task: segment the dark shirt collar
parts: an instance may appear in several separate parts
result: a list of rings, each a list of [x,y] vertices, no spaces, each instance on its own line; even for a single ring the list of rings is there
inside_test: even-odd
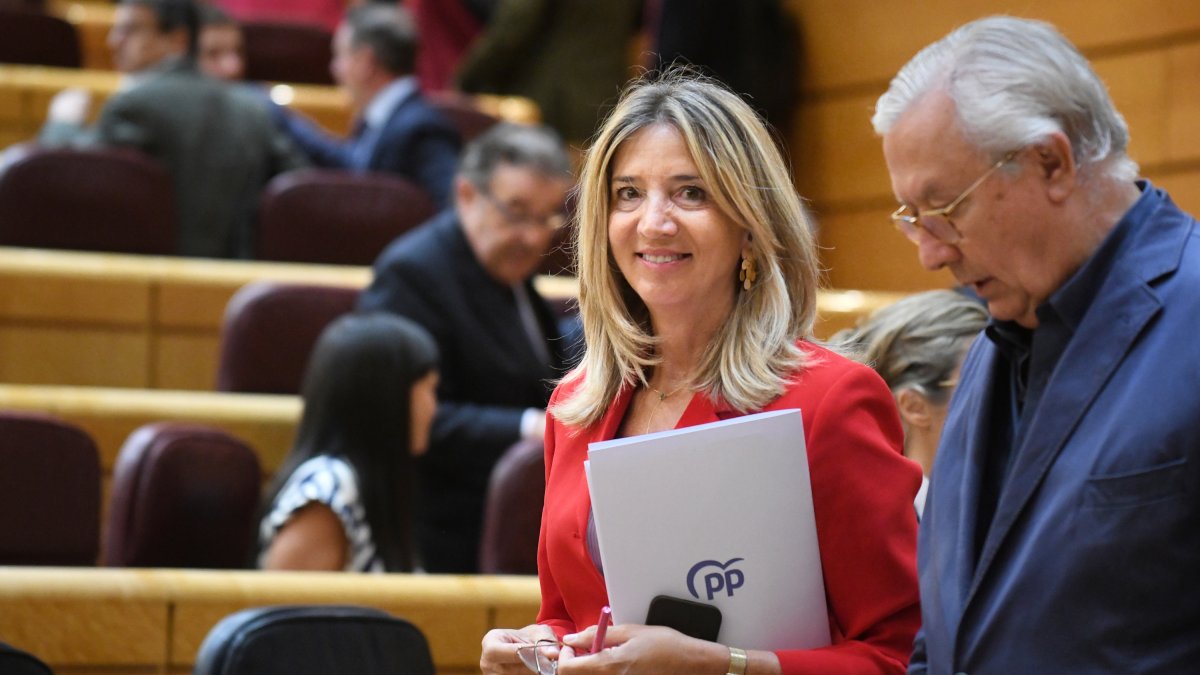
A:
[[[1142,194],[1134,204],[1122,217],[1083,266],[1038,309],[1039,322],[1043,323],[1043,312],[1053,311],[1072,332],[1078,328],[1090,306],[1099,293],[1105,280],[1116,265],[1124,244],[1159,207],[1164,198],[1163,194],[1145,181],[1138,181],[1137,185]]]
[[[1101,288],[1105,279],[1115,266],[1124,243],[1161,205],[1166,196],[1147,181],[1141,180],[1136,183],[1142,194],[1129,210],[1125,213],[1095,251],[1075,273],[1036,310],[1040,326],[1055,322],[1055,318],[1073,332],[1079,325]],[[1014,362],[1030,350],[1033,331],[1011,321],[993,321],[986,332],[1004,355]]]

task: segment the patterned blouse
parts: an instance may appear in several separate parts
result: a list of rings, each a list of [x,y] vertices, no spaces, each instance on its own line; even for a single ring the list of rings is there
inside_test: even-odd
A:
[[[270,511],[261,522],[259,534],[259,568],[263,566],[265,555],[274,537],[295,512],[312,502],[319,502],[329,507],[341,521],[348,543],[348,555],[344,571],[370,572],[385,572],[385,567],[377,552],[365,514],[354,469],[341,458],[322,455],[308,460],[297,468],[277,495]]]

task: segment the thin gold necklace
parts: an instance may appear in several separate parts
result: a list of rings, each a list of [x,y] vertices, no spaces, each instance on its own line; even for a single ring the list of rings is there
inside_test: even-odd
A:
[[[687,386],[686,382],[666,393],[650,386],[647,382],[646,387],[658,397],[644,427],[643,435],[648,433],[659,408],[665,399],[673,396],[683,390]]]

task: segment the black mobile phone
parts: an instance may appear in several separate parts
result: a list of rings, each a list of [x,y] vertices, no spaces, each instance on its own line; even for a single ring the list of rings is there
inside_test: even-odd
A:
[[[722,615],[719,608],[699,602],[659,594],[651,600],[645,624],[670,627],[686,635],[699,639],[716,642],[721,627]]]

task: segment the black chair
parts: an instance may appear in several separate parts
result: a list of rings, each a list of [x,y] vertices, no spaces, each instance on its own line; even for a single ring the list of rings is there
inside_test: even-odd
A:
[[[0,7],[0,62],[73,68],[81,68],[82,61],[79,40],[74,26],[66,20],[40,12],[31,5],[14,7]]]
[[[7,675],[53,675],[53,672],[48,665],[35,656],[5,643],[0,642],[0,673]]]
[[[421,632],[409,622],[377,609],[353,606],[300,605],[251,608],[225,617],[212,628],[201,645],[192,675],[317,675],[340,674],[369,675],[434,675],[434,667],[427,641]]]
[[[174,191],[169,173],[159,162],[134,150],[117,148],[55,149],[26,145],[17,150],[18,157],[0,175],[0,245],[9,246],[166,255],[175,252],[176,218]]]

